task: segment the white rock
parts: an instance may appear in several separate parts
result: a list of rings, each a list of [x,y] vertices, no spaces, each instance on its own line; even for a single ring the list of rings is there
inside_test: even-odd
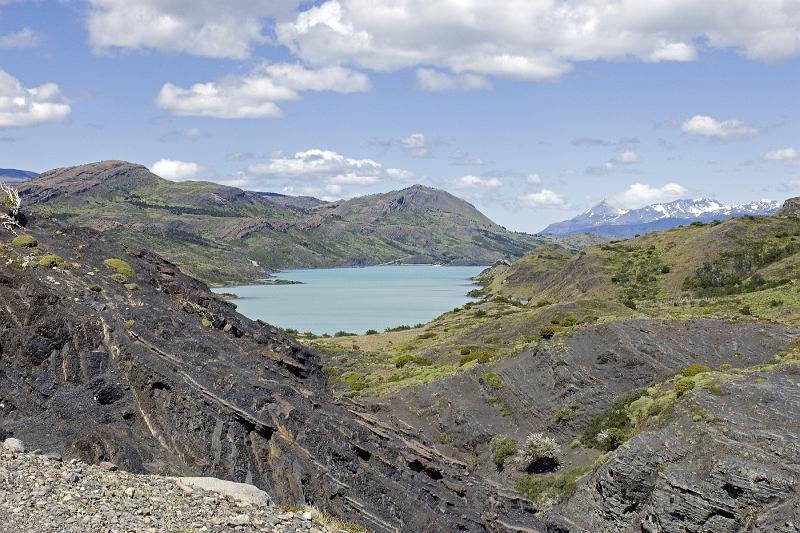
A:
[[[312,513],[308,511],[302,513],[302,518],[305,520],[312,520]]]
[[[211,477],[183,477],[181,478],[176,478],[176,484],[186,492],[191,493],[196,489],[215,492],[223,496],[227,496],[235,501],[244,502],[254,506],[268,506],[271,502],[269,495],[261,489],[249,484],[232,482]]]
[[[3,443],[3,448],[6,450],[20,453],[25,452],[25,447],[24,443],[20,440],[15,438],[7,438]]]

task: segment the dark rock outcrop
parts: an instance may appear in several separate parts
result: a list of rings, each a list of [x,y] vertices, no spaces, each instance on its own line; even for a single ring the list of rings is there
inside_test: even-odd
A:
[[[415,434],[353,404],[333,400],[315,354],[271,326],[243,318],[230,303],[217,299],[203,284],[181,274],[173,265],[150,253],[125,249],[95,232],[35,220],[30,231],[39,239],[38,253],[58,254],[72,269],[30,268],[29,250],[2,249],[0,265],[0,435],[19,437],[28,444],[92,462],[111,461],[130,471],[214,476],[254,484],[269,491],[279,503],[310,503],[376,531],[538,531],[538,523],[529,502],[467,471],[467,465],[445,454]],[[116,257],[129,263],[135,272],[123,286],[103,260]]]
[[[640,434],[616,451],[610,460],[589,477],[572,499],[549,518],[548,531],[554,533],[640,531],[649,533],[694,531],[719,533],[753,531],[789,533],[800,531],[800,496],[797,489],[800,484],[800,421],[800,366],[791,363],[774,371],[745,376],[725,385],[726,395],[715,395],[703,390],[695,391],[670,423],[661,429]]]
[[[787,217],[794,218],[800,218],[800,197],[794,197],[786,200],[783,205],[781,209],[778,211],[777,216]]]

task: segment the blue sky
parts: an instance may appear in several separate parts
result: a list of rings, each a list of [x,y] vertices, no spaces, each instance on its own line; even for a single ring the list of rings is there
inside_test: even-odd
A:
[[[538,231],[548,223],[567,218],[605,198],[624,208],[684,197],[710,196],[728,203],[800,195],[800,3],[788,0],[640,0],[508,1],[499,8],[496,1],[332,0],[311,3],[288,0],[130,0],[48,1],[0,0],[0,166],[38,171],[105,159],[123,159],[142,163],[168,179],[208,179],[249,189],[313,195],[330,199],[402,188],[417,182],[446,189],[469,200],[497,222],[515,230]]]

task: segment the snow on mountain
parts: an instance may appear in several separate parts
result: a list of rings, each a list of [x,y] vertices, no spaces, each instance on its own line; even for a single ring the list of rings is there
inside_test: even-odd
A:
[[[742,204],[724,204],[716,200],[705,198],[684,199],[650,205],[639,209],[627,210],[616,208],[604,200],[586,211],[569,220],[553,224],[544,229],[542,234],[565,235],[586,232],[598,233],[611,236],[625,236],[668,228],[694,221],[707,221],[745,215],[773,215],[780,207],[780,202],[767,200],[755,201]]]

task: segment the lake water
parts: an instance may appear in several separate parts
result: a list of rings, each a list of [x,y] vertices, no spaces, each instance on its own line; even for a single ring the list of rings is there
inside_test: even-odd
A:
[[[428,322],[445,312],[473,300],[465,295],[476,286],[470,280],[486,267],[438,267],[426,265],[416,266],[379,266],[373,267],[294,270],[281,271],[276,277],[303,283],[292,285],[257,285],[220,288],[217,292],[237,294],[235,302],[240,312],[251,319],[260,319],[273,325],[321,334],[345,331],[363,334],[369,329],[382,331],[386,328]]]

